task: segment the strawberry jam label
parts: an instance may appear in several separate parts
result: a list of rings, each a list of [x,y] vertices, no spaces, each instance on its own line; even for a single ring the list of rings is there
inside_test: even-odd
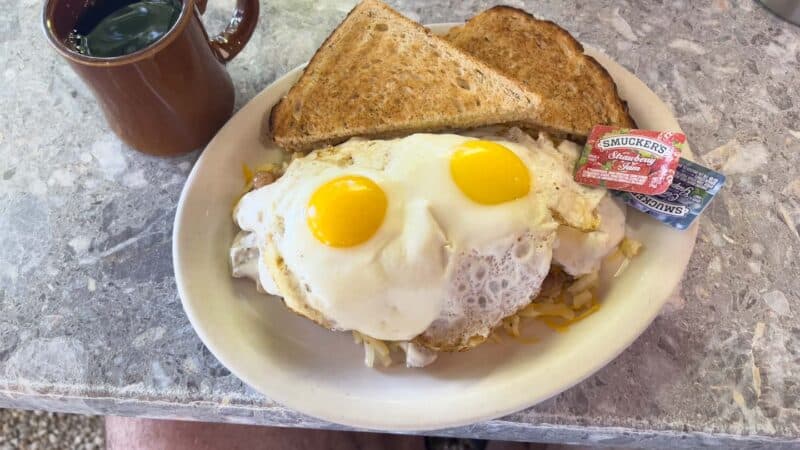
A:
[[[598,186],[621,191],[653,195],[664,193],[671,184],[686,138],[684,134],[678,132],[641,130],[599,125],[593,128],[575,170],[575,180],[582,184]]]

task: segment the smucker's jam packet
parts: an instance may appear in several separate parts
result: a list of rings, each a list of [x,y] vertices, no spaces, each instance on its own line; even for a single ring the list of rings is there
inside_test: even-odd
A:
[[[707,206],[723,185],[725,181],[725,176],[719,173],[683,158],[680,158],[672,183],[664,194],[650,195],[627,192],[615,192],[616,196],[620,198],[629,206],[652,216],[658,220],[680,230],[688,228]]]
[[[681,149],[685,146],[686,138],[683,133],[667,131],[655,131],[623,128],[601,125],[597,125],[592,130],[576,167],[574,178],[579,183],[594,186],[604,187],[610,189],[651,195],[664,193],[670,185],[681,154]]]

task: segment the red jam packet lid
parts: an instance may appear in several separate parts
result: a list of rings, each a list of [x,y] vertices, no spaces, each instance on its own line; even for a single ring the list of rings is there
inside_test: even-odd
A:
[[[681,155],[681,149],[685,146],[686,138],[682,133],[667,131],[656,131],[622,128],[602,125],[598,125],[593,128],[577,164],[574,177],[577,182],[588,185],[604,187],[609,189],[651,195],[657,195],[665,192],[670,186]]]

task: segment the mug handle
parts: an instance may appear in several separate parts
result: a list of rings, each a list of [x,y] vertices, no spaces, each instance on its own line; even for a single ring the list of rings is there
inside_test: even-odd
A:
[[[243,48],[250,38],[255,30],[259,15],[259,6],[260,0],[238,0],[231,19],[224,31],[209,40],[209,44],[216,55],[222,63],[226,63],[233,59]],[[205,12],[207,4],[207,0],[196,0],[195,4],[201,15]]]

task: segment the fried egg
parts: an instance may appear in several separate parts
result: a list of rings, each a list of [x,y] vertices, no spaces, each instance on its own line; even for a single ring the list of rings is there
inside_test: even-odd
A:
[[[235,207],[234,219],[243,231],[237,242],[246,239],[258,249],[257,267],[239,272],[256,273],[261,286],[269,293],[280,296],[291,309],[333,330],[353,330],[372,338],[390,341],[414,341],[432,349],[457,350],[488,336],[494,326],[529,303],[534,298],[550,268],[555,239],[560,224],[591,231],[600,224],[596,208],[606,191],[582,186],[573,181],[571,171],[576,149],[555,145],[545,137],[535,140],[514,129],[505,135],[476,137],[447,134],[417,134],[394,140],[354,140],[292,160],[280,180],[246,194]]]

